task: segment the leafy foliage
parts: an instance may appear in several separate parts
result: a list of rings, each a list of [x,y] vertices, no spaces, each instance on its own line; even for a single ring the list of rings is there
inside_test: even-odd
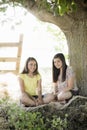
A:
[[[65,14],[66,13],[70,13],[74,11],[76,11],[77,5],[76,7],[76,2],[75,4],[74,0],[33,0],[32,2],[37,4],[38,8],[41,9],[43,8],[46,9],[46,10],[51,12],[55,15],[61,15],[61,16]],[[6,0],[1,0],[0,5],[0,11],[5,11],[7,7],[5,5],[8,4],[13,4],[13,6],[15,6],[19,4],[20,6],[20,4],[23,5],[24,5],[24,2],[26,1],[22,0],[16,0],[12,1]],[[2,7],[3,4],[4,6]]]
[[[62,119],[59,117],[55,115],[51,115],[53,116],[50,118],[44,118],[46,117],[41,114],[43,113],[36,111],[38,112],[32,112],[26,111],[19,106],[15,103],[10,102],[6,100],[2,100],[4,101],[0,101],[0,116],[2,115],[7,120],[9,129],[12,130],[10,129],[14,130],[12,129],[17,130],[29,130],[27,129],[32,130],[46,130],[48,127],[48,130],[52,129],[53,130],[65,130],[63,129],[67,127],[67,116],[66,114],[64,119]]]
[[[77,6],[75,2],[73,1],[75,0],[43,0],[38,2],[38,6],[41,10],[41,8],[45,8],[49,11],[53,13],[55,14],[53,15],[61,15],[61,16],[65,14],[66,13],[70,13],[74,11],[76,11]]]

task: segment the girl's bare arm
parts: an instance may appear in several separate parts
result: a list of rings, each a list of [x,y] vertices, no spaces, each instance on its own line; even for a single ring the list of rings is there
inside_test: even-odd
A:
[[[55,96],[58,92],[58,87],[57,83],[53,83],[53,92]]]
[[[38,95],[38,99],[42,102],[43,101],[42,96],[42,86],[41,81],[42,83],[41,78],[39,81],[38,79],[37,86],[37,90],[36,90]]]
[[[73,89],[74,85],[74,77],[72,77],[68,79],[67,82],[67,87],[64,88],[64,91],[68,91]]]

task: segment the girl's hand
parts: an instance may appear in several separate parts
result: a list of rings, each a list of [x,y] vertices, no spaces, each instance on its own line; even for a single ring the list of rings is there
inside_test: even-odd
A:
[[[35,101],[36,106],[40,105],[38,104],[38,100],[35,100]]]
[[[40,98],[37,99],[38,105],[40,105],[44,104],[43,99],[38,99]]]

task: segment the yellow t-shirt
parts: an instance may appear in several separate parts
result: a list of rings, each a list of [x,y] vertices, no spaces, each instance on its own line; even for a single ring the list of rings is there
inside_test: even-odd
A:
[[[26,92],[33,96],[33,95],[37,95],[36,92],[37,85],[37,81],[41,79],[41,75],[39,74],[38,74],[31,78],[32,77],[30,77],[26,74],[19,74],[19,77],[24,81],[24,85],[25,89],[24,87],[25,91]]]

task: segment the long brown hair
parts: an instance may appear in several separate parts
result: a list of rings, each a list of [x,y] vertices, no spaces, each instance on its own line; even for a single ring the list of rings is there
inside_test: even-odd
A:
[[[62,72],[62,82],[65,81],[66,77],[66,72],[67,66],[64,55],[62,53],[58,53],[53,57],[52,64],[52,74],[53,82],[56,82],[58,79],[58,77],[60,73],[60,69],[57,69],[54,64],[54,59],[59,58],[62,62],[63,71]]]

